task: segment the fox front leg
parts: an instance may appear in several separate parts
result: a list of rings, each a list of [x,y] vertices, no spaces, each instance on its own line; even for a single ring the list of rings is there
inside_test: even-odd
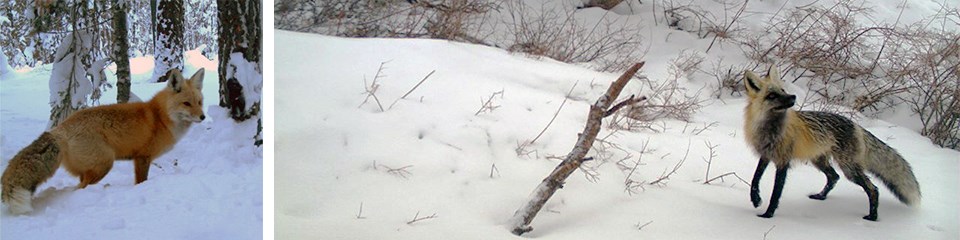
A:
[[[759,194],[759,186],[760,180],[769,162],[766,158],[760,157],[755,173],[752,180],[751,187],[750,195],[752,203],[755,208],[759,206],[761,202],[761,198]]]
[[[767,210],[764,214],[758,215],[759,217],[768,218],[772,217],[779,204],[779,199],[780,199],[785,182],[787,171],[789,168],[789,164],[783,164],[783,166],[777,166],[776,177],[773,190]]]
[[[151,163],[153,159],[151,158],[136,158],[134,160],[135,180],[135,184],[139,184],[147,180],[149,168]]]

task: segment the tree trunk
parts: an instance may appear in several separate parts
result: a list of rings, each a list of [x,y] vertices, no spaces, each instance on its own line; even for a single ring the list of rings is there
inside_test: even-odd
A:
[[[260,97],[245,96],[245,92],[255,92],[258,96],[262,88],[262,49],[261,45],[262,33],[260,1],[254,0],[217,0],[219,25],[218,29],[219,37],[218,41],[220,97],[219,106],[229,109],[230,115],[235,121],[243,121],[259,114],[260,108]],[[249,71],[243,69],[252,69],[256,76],[250,76],[239,74],[243,72],[249,75]]]
[[[168,78],[169,71],[173,69],[183,70],[183,56],[184,48],[183,44],[184,18],[184,9],[183,0],[160,0],[157,5],[156,14],[157,16],[155,46],[154,52],[155,56],[155,66],[153,76],[151,79],[157,82],[164,82]]]
[[[609,87],[607,93],[599,98],[590,108],[586,125],[573,149],[551,174],[544,179],[531,195],[531,199],[526,204],[516,211],[511,222],[512,231],[516,236],[533,230],[530,224],[539,211],[550,197],[561,187],[567,177],[582,164],[596,137],[602,125],[602,118],[611,114],[626,105],[644,100],[644,97],[636,98],[630,98],[617,105],[612,105],[626,84],[645,63],[641,62],[636,64],[629,69]]]
[[[261,98],[262,82],[262,46],[261,3],[257,0],[217,0],[219,22],[218,29],[218,56],[219,60],[218,73],[220,86],[219,91],[219,105],[229,110],[230,117],[239,123],[256,116],[258,121],[257,132],[253,137],[254,143],[258,146],[262,144],[262,119],[259,115]]]
[[[130,95],[131,78],[130,73],[129,50],[127,27],[127,12],[129,8],[128,3],[120,0],[112,0],[112,26],[114,31],[113,38],[113,47],[112,57],[117,66],[117,103],[125,103],[129,101]]]

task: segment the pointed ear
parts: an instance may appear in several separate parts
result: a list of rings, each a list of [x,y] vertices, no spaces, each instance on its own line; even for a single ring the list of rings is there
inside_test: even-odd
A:
[[[184,80],[182,76],[180,71],[177,69],[171,69],[173,70],[169,70],[166,76],[168,77],[168,87],[172,88],[173,89],[175,93],[179,93],[182,89],[182,87],[184,84]]]
[[[782,81],[781,77],[780,79],[780,74],[778,68],[772,65],[771,65],[766,76],[766,78],[772,81]]]
[[[202,90],[203,85],[203,81],[205,70],[204,68],[200,68],[190,79],[192,85],[198,90]]]
[[[750,70],[746,70],[744,73],[744,84],[746,87],[748,94],[752,95],[760,91],[762,84],[763,83],[761,78],[755,74]]]

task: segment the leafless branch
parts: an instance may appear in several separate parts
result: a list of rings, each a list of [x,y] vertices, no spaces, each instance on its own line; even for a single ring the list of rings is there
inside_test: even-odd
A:
[[[511,222],[512,233],[520,235],[534,229],[529,225],[550,197],[560,188],[571,173],[582,165],[586,155],[591,148],[602,126],[603,115],[618,97],[626,84],[645,63],[641,62],[635,64],[610,85],[606,92],[591,106],[586,123],[582,132],[578,135],[578,139],[572,150],[554,170],[551,174],[544,178],[531,195],[531,199],[515,212]]]
[[[654,181],[649,183],[649,185],[662,185],[664,180],[669,180],[669,177],[673,174],[680,168],[687,158],[690,150],[690,141],[688,141],[688,143],[686,151],[683,158],[679,161],[677,163],[672,170],[668,173],[667,174],[666,169],[665,169],[663,174],[657,179]]]
[[[769,233],[773,230],[776,225],[774,225],[766,231],[763,236],[763,239],[766,240]]]
[[[380,78],[385,77],[382,73],[384,66],[388,61],[381,62],[381,63],[373,80],[368,87],[367,80],[364,76],[364,84],[365,90],[364,94],[368,94],[365,99],[357,108],[361,107],[368,102],[370,98],[373,98],[377,104],[381,112],[385,111],[379,99],[376,95],[376,93],[381,85],[377,82]]]
[[[367,217],[362,217],[363,206],[363,202],[361,202],[360,205],[359,210],[357,214],[356,219],[364,219]]]
[[[407,222],[408,225],[412,225],[412,224],[420,221],[425,220],[433,219],[438,217],[436,213],[433,213],[432,215],[424,217],[419,217],[419,213],[421,213],[418,211],[415,216],[412,220]]]
[[[500,107],[499,105],[495,105],[492,101],[496,96],[500,96],[502,100],[502,98],[504,91],[505,90],[501,90],[491,94],[487,100],[485,101],[481,99],[482,106],[478,110],[475,114],[475,116],[477,116],[482,113],[487,112],[493,112],[495,109]]]
[[[388,108],[388,109],[392,109],[392,108],[399,100],[404,99],[411,93],[416,89],[426,80],[433,74],[437,71],[435,70],[433,70],[420,81],[411,89],[406,93],[402,96],[394,101]]]
[[[637,226],[637,230],[640,231],[646,226],[652,223],[654,221],[650,220],[652,221],[649,221],[643,224],[638,223],[636,226]]]

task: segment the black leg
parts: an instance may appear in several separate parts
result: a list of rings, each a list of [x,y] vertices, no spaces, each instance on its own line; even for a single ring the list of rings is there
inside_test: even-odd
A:
[[[759,190],[760,180],[769,162],[766,158],[760,157],[755,173],[752,180],[751,187],[751,199],[752,203],[755,208],[759,206],[761,202],[761,199],[759,194]]]
[[[862,187],[868,196],[869,200],[869,215],[863,217],[863,219],[872,221],[876,221],[878,216],[877,212],[878,204],[878,192],[875,186],[864,173],[861,169],[854,169],[851,173],[850,180]]]
[[[769,218],[773,216],[775,211],[779,204],[779,199],[781,196],[785,181],[789,164],[784,164],[784,166],[777,166],[776,177],[773,191],[768,208],[764,214],[758,216],[765,218]]]
[[[812,199],[822,200],[826,199],[827,195],[834,187],[836,183],[839,178],[839,176],[832,166],[830,165],[829,160],[827,156],[820,156],[813,161],[814,166],[816,167],[825,174],[827,180],[826,184],[820,193],[811,195],[808,197]]]

